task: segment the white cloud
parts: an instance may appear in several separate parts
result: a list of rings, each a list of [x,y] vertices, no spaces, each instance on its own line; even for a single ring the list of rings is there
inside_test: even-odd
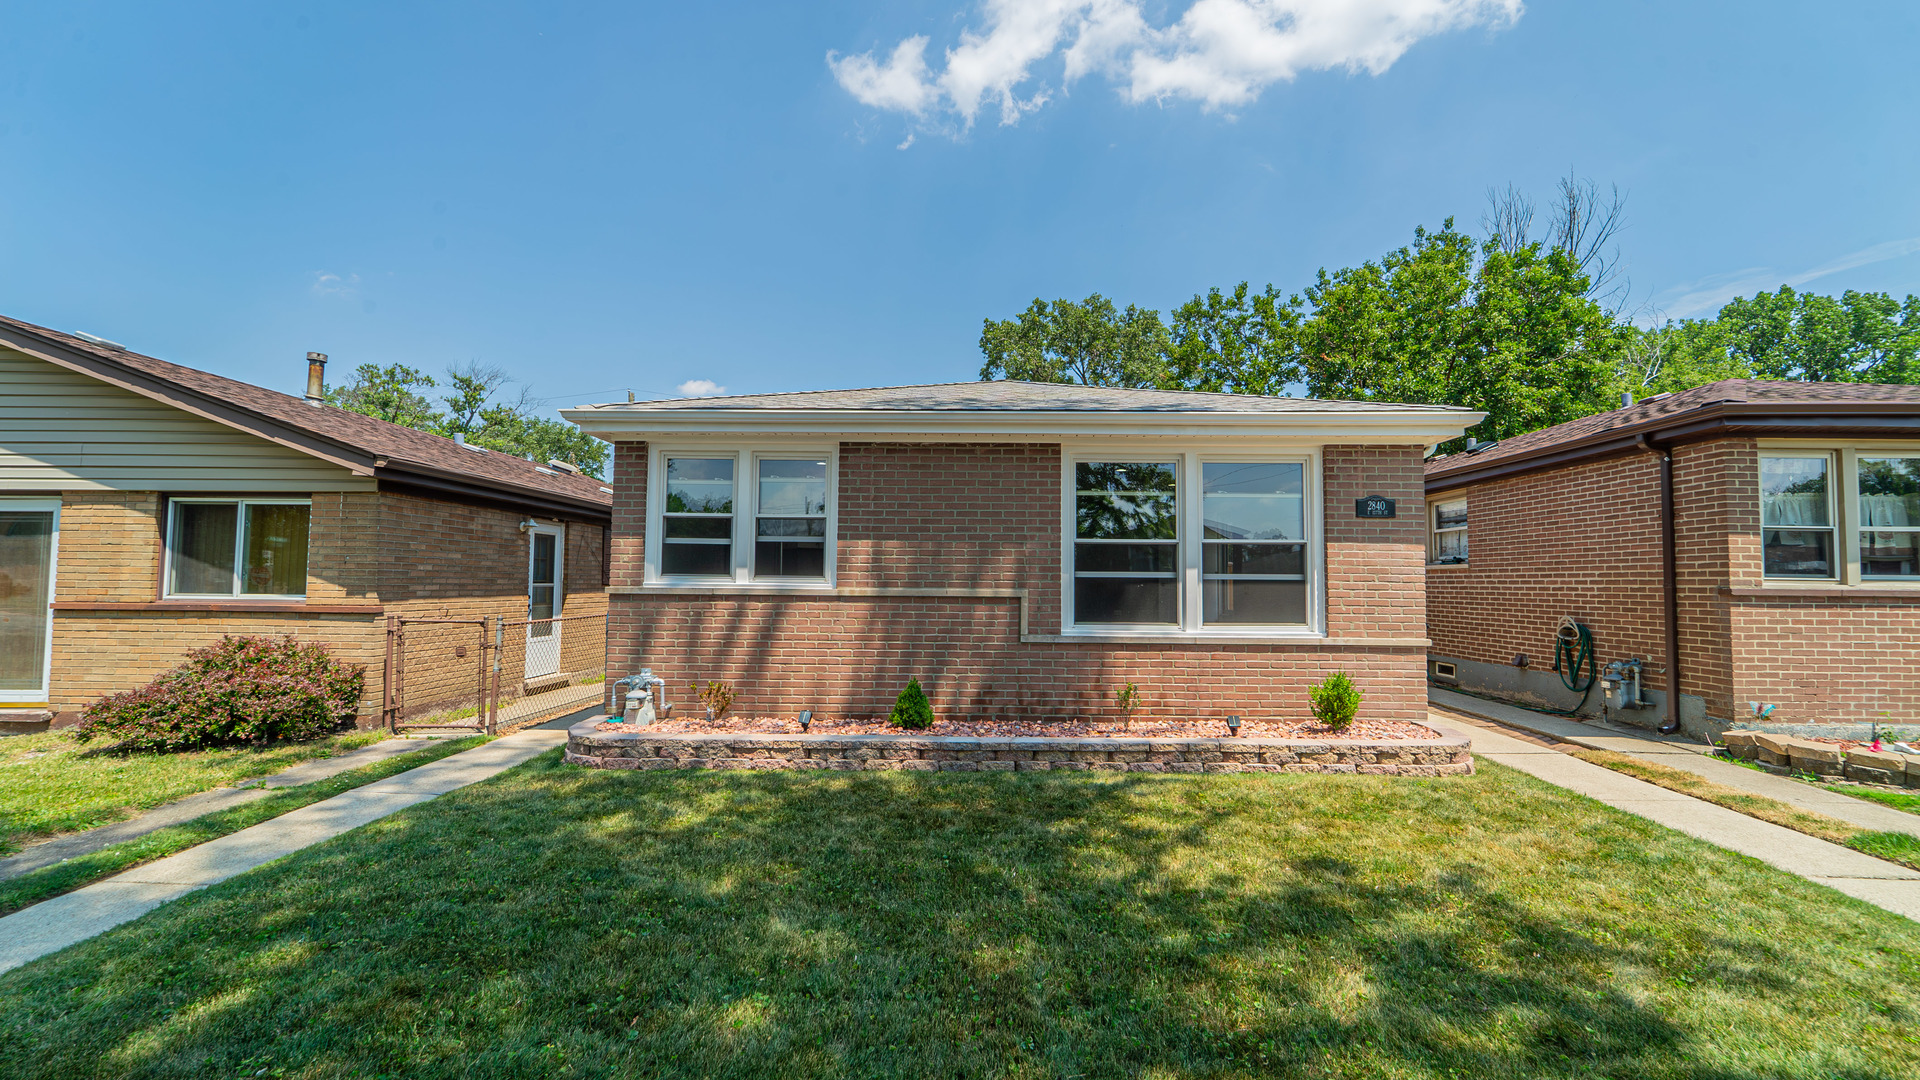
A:
[[[350,297],[356,294],[360,283],[360,277],[356,274],[341,275],[324,271],[313,272],[312,291],[318,295],[329,296]]]
[[[936,73],[926,62],[927,37],[919,34],[902,41],[884,61],[870,53],[826,59],[842,87],[864,104],[947,126],[970,127],[984,107],[997,105],[1001,124],[1009,125],[1048,102],[1053,92],[1034,73],[1035,66],[1059,53],[1061,86],[1096,73],[1108,75],[1126,100],[1137,103],[1184,97],[1213,110],[1248,104],[1272,83],[1291,80],[1302,71],[1335,69],[1381,75],[1422,37],[1479,25],[1497,29],[1511,25],[1524,11],[1522,0],[1195,0],[1174,23],[1162,28],[1151,27],[1142,11],[1143,0],[983,0],[984,30],[962,29],[956,46],[945,51],[945,67]]]
[[[727,388],[707,379],[694,379],[679,384],[676,388],[676,393],[683,397],[707,397],[718,396],[726,394]]]
[[[1773,291],[1782,285],[1796,287],[1829,275],[1910,255],[1920,252],[1920,236],[1881,243],[1845,255],[1797,273],[1783,274],[1766,267],[1752,267],[1695,281],[1668,291],[1676,296],[1657,306],[1668,316],[1683,318],[1718,309],[1730,300],[1762,291]]]

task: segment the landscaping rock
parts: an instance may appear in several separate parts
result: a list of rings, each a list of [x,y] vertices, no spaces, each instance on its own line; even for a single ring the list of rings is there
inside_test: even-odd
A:
[[[1906,757],[1898,753],[1887,751],[1856,750],[1846,754],[1845,771],[1848,778],[1862,782],[1895,785],[1903,784],[1906,768]]]
[[[1781,766],[1791,765],[1790,754],[1791,746],[1797,741],[1790,737],[1765,733],[1755,733],[1753,742],[1756,752],[1756,759],[1766,764]]]
[[[1791,766],[1818,775],[1837,776],[1844,775],[1843,754],[1837,747],[1797,739],[1788,741],[1788,750]]]

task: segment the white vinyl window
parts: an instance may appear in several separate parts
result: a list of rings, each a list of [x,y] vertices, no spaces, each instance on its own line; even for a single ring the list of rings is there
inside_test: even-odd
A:
[[[1217,458],[1185,454],[1068,454],[1064,476],[1068,489],[1065,502],[1064,603],[1068,633],[1309,633],[1319,620],[1316,593],[1315,470],[1310,459],[1260,456]]]
[[[1760,458],[1760,480],[1763,569],[1765,577],[1827,579],[1835,578],[1835,531],[1830,454],[1769,454]]]
[[[834,453],[829,450],[661,450],[655,455],[653,490],[660,492],[650,509],[647,580],[664,584],[742,584],[811,587],[830,583],[833,560],[833,525]]]
[[[170,500],[165,562],[166,596],[184,598],[241,597],[254,598],[305,598],[307,583],[310,507],[307,500],[177,498]]]
[[[1429,562],[1435,564],[1460,564],[1468,561],[1468,504],[1465,498],[1433,503],[1430,508]]]

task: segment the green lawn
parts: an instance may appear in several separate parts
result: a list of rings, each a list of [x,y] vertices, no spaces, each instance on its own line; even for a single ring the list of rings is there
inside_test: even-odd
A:
[[[177,825],[167,827],[0,882],[0,916],[145,863],[156,860],[360,786],[383,779],[491,741],[491,735],[423,742],[421,748],[311,783],[277,790],[260,798]]]
[[[0,856],[11,854],[33,840],[111,823],[185,796],[274,773],[301,762],[368,745],[388,736],[383,731],[355,731],[305,743],[285,743],[263,748],[237,748],[175,753],[123,753],[96,743],[78,743],[63,729],[31,735],[0,738]]]
[[[1858,787],[1838,785],[1824,785],[1829,790],[1863,800],[1875,802],[1910,813],[1920,814],[1920,792],[1896,791],[1874,788]]]
[[[1183,1077],[1187,1076],[1864,1078],[1920,1076],[1920,925],[1494,765],[1466,778],[988,774],[617,773],[570,769],[553,756],[362,828],[0,978],[0,1035],[10,1077]]]

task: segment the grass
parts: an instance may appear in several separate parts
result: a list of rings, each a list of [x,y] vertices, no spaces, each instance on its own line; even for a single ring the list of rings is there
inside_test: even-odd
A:
[[[388,736],[382,731],[352,731],[308,742],[171,753],[123,752],[104,745],[77,742],[63,729],[0,739],[0,856],[8,855],[35,840],[108,824],[189,795],[275,773],[303,761],[331,756],[380,741]]]
[[[491,737],[477,736],[423,744],[420,749],[308,784],[277,790],[259,799],[154,832],[0,882],[0,916],[156,859],[158,859],[347,791],[491,741]]]
[[[1920,1074],[1920,925],[1493,764],[1465,778],[722,772],[621,773],[570,769],[550,755],[178,901],[77,947],[0,976],[0,1038],[13,1077],[1026,1077],[1688,1077],[1890,1077]]]
[[[1572,756],[1741,813],[1913,868],[1920,869],[1920,837],[1898,832],[1881,832],[1865,829],[1842,820],[1708,780],[1698,775],[1618,752],[1581,748],[1568,751]]]
[[[1920,794],[1902,791],[1893,791],[1876,788],[1835,785],[1823,785],[1830,791],[1877,803],[1910,813],[1920,814]]]

